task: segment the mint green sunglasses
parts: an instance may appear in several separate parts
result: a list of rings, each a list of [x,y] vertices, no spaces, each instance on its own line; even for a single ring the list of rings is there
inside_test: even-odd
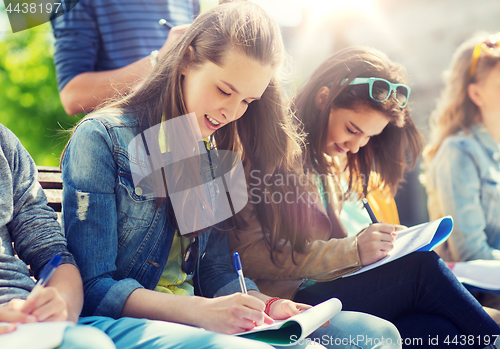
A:
[[[400,108],[403,108],[407,105],[409,97],[411,91],[410,87],[403,84],[394,84],[384,79],[372,77],[368,78],[358,77],[351,81],[349,85],[369,84],[369,94],[372,99],[379,102],[383,102],[388,99],[394,90],[396,100]],[[345,84],[348,80],[347,78],[342,81],[341,86]]]

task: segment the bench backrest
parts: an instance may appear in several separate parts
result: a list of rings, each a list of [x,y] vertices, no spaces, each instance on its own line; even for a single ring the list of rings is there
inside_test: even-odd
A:
[[[48,205],[54,209],[58,215],[59,220],[60,219],[62,207],[62,190],[63,186],[60,169],[57,167],[48,167],[38,166],[38,180],[44,190],[48,201]]]

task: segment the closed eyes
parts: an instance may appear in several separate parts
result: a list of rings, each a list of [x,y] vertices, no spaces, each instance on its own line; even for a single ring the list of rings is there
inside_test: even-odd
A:
[[[219,92],[223,95],[225,96],[229,96],[232,94],[228,93],[227,93],[220,88],[218,88]]]
[[[228,93],[223,90],[222,89],[218,87],[219,93],[222,95],[227,96],[231,96],[231,93]],[[247,105],[248,105],[252,102],[251,101],[249,102],[245,100],[241,101]]]
[[[358,132],[351,130],[348,126],[347,129],[348,133],[355,135],[359,133]]]

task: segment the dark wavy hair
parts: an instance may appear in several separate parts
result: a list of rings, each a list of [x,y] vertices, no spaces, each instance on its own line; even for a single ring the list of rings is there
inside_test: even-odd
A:
[[[298,93],[294,102],[294,109],[306,135],[307,147],[304,152],[306,164],[321,174],[332,174],[332,167],[325,157],[325,149],[330,111],[334,108],[354,109],[360,106],[366,106],[382,113],[390,119],[389,123],[379,135],[371,137],[370,141],[355,154],[347,153],[347,168],[349,172],[349,191],[355,189],[367,195],[368,181],[358,184],[357,177],[369,179],[372,172],[378,173],[382,184],[389,185],[394,196],[408,164],[414,166],[421,153],[424,142],[423,135],[418,131],[407,107],[400,109],[393,95],[384,102],[377,102],[369,97],[368,84],[348,85],[355,77],[376,77],[385,79],[393,83],[406,83],[406,71],[402,66],[392,61],[383,53],[375,49],[367,47],[349,47],[332,55],[321,64]],[[325,107],[321,110],[316,105],[316,95],[324,85],[330,89]],[[347,83],[341,83],[346,79]]]

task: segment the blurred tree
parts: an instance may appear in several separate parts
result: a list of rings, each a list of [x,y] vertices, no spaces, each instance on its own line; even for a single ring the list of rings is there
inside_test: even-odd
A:
[[[80,118],[67,115],[61,105],[57,88],[53,58],[53,44],[50,24],[46,23],[40,26],[14,34],[10,31],[4,36],[0,38],[0,122],[13,131],[33,157],[37,165],[46,166],[58,166],[60,155],[69,135],[62,130],[71,128]]]
[[[82,115],[76,117],[67,115],[61,105],[57,88],[55,69],[53,63],[53,43],[52,28],[49,22],[45,24],[13,34],[10,28],[5,11],[4,3],[0,0],[0,122],[13,131],[19,138],[39,166],[58,166],[60,155],[69,137],[69,133],[63,131],[71,128],[81,119]],[[202,11],[217,5],[218,0],[200,0]]]

